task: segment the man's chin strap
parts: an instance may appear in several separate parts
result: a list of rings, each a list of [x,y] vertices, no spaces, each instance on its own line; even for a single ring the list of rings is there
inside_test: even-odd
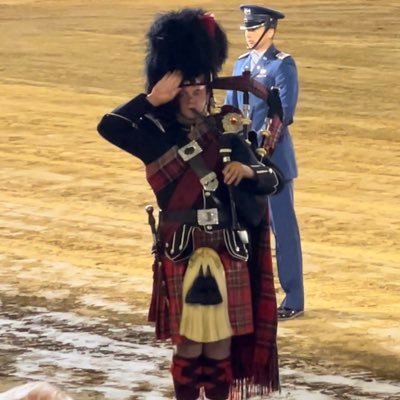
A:
[[[265,23],[264,28],[265,26],[264,31],[256,43],[251,47],[247,47],[248,50],[251,50],[256,49],[256,48],[263,38],[267,32],[271,27],[266,24]]]

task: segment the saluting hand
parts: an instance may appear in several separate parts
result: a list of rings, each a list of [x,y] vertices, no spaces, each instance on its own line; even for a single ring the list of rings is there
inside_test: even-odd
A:
[[[163,104],[165,104],[174,99],[179,92],[180,92],[181,88],[179,87],[182,81],[183,77],[180,71],[174,70],[176,71],[166,73],[155,85],[152,90],[150,94],[147,95],[147,99],[153,106],[157,107]]]
[[[224,176],[224,183],[228,185],[232,184],[236,186],[240,183],[243,178],[247,178],[251,179],[255,176],[255,172],[248,166],[237,161],[232,161],[225,166],[222,172]]]

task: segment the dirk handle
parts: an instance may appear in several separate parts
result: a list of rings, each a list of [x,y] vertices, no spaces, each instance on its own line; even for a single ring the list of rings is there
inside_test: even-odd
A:
[[[148,217],[148,223],[150,226],[153,237],[154,243],[158,242],[157,241],[157,238],[156,221],[153,214],[154,210],[154,207],[151,205],[147,205],[145,208],[146,213],[147,211]]]

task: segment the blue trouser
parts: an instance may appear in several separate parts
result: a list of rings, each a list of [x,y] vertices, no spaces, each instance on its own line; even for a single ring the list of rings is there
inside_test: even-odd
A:
[[[294,209],[293,184],[293,179],[286,182],[285,186],[281,192],[275,195],[269,197],[271,224],[275,239],[276,250],[277,270],[280,283],[285,293],[285,297],[280,306],[295,310],[304,310],[304,293],[302,263],[302,255],[299,230]]]

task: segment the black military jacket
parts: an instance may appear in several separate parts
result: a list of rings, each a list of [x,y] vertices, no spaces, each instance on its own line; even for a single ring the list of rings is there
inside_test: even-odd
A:
[[[189,127],[175,119],[158,118],[157,111],[147,100],[145,94],[140,94],[103,117],[98,126],[98,132],[108,141],[138,158],[147,166],[155,162],[173,147],[179,147],[183,137],[188,133]],[[267,166],[259,163],[250,148],[240,135],[232,135],[231,140],[232,151],[231,156],[232,161],[238,161],[249,166],[254,170],[256,176],[252,179],[243,179],[234,192],[239,218],[245,224],[253,225],[262,218],[265,213],[267,203],[266,195],[273,194],[280,190],[283,181],[278,169],[272,164]],[[201,195],[193,205],[193,208],[224,207],[229,207],[229,197],[227,187],[223,182],[221,173],[223,166],[222,161],[218,160],[215,172],[219,178],[219,186],[212,199],[206,199]],[[160,190],[155,191],[159,207],[163,210],[167,210],[170,198],[173,194],[179,182],[179,177]],[[214,127],[216,136],[221,136],[221,114],[209,116],[210,126]],[[206,201],[213,203],[206,205]],[[217,152],[214,157],[219,157]]]

